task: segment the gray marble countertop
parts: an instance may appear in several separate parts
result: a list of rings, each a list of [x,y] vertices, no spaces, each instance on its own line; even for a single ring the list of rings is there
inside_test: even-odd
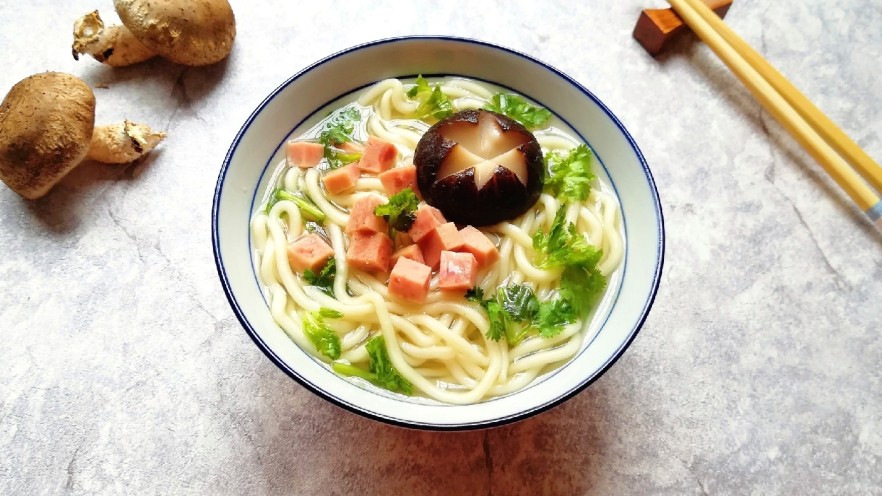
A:
[[[95,8],[112,20],[112,1],[0,1],[0,5],[0,43],[6,58],[0,79],[3,92],[29,74],[53,69],[78,75],[95,88],[99,124],[128,118],[168,130],[169,138],[149,157],[127,167],[84,163],[40,201],[25,201],[0,184],[0,494],[672,494],[882,494],[882,236],[706,48],[688,35],[658,59],[650,58],[630,36],[640,9],[665,4],[632,0],[570,2],[496,1],[397,2],[233,1],[239,35],[229,59],[208,68],[184,68],[158,59],[116,71],[70,55],[72,21]],[[514,425],[465,433],[416,432],[372,422],[325,402],[286,377],[253,345],[228,306],[216,274],[210,240],[210,204],[221,162],[238,128],[266,94],[292,74],[334,51],[375,39],[408,34],[445,34],[479,38],[542,58],[588,87],[620,117],[642,149],[654,173],[665,212],[668,251],[661,289],[644,328],[624,355],[598,382],[558,408]],[[784,2],[737,0],[726,20],[877,160],[882,158],[882,7],[866,0]]]

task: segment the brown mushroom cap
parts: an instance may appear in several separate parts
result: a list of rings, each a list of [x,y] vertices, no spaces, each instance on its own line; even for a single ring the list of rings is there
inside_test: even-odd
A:
[[[29,199],[35,199],[44,195],[72,169],[82,161],[88,150],[94,126],[95,110],[95,97],[90,87],[79,78],[65,73],[47,72],[28,77],[14,85],[0,105],[0,179],[20,195]]]
[[[417,171],[417,185],[425,201],[440,210],[448,220],[461,224],[484,226],[515,218],[530,209],[539,198],[545,177],[545,171],[541,148],[534,135],[522,125],[507,116],[486,110],[470,109],[453,114],[430,127],[419,141],[415,150],[413,161]]]
[[[193,66],[207,65],[220,61],[228,55],[232,47],[236,32],[235,21],[231,6],[227,0],[113,0],[116,10],[122,22],[135,36],[140,42],[163,57],[176,63]]]

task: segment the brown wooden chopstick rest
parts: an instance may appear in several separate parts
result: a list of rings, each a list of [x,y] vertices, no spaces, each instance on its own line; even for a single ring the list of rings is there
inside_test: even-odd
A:
[[[662,51],[669,40],[673,38],[679,33],[689,29],[680,17],[674,11],[672,7],[664,9],[644,9],[639,17],[632,36],[644,47],[647,52],[654,56]],[[701,0],[722,19],[725,15],[734,0]]]

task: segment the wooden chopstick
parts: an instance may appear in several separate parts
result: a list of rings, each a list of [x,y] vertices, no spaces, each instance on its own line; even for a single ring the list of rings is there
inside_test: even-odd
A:
[[[882,192],[882,168],[877,164],[813,105],[778,72],[699,0],[667,0],[677,13],[732,71],[771,115],[783,126],[824,169],[827,173],[878,226],[882,229],[882,204],[878,195],[852,167],[850,163],[870,181],[878,191]]]

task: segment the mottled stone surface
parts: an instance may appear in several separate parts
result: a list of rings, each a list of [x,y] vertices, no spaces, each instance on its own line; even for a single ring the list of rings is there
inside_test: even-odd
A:
[[[216,66],[190,70],[158,60],[116,71],[69,56],[73,19],[97,7],[112,20],[111,1],[0,1],[0,45],[5,53],[0,89],[38,71],[59,70],[79,75],[96,88],[99,123],[129,118],[168,129],[169,139],[146,160],[131,166],[82,165],[41,201],[27,202],[0,186],[0,494],[604,494],[882,494],[882,238],[820,169],[756,103],[709,50],[687,35],[656,61],[645,54],[629,36],[639,10],[662,2],[615,1],[349,2],[232,1],[239,33],[231,58]],[[565,405],[512,426],[468,433],[423,433],[376,424],[332,406],[295,384],[267,360],[241,329],[224,298],[213,264],[209,227],[212,195],[221,161],[240,124],[265,95],[294,72],[328,54],[360,42],[402,34],[447,34],[481,38],[543,58],[593,90],[623,121],[642,148],[655,175],[667,218],[667,257],[662,287],[646,325],[622,359],[599,381]],[[727,21],[876,158],[882,157],[882,10],[877,2],[862,0],[783,2],[737,0]]]

